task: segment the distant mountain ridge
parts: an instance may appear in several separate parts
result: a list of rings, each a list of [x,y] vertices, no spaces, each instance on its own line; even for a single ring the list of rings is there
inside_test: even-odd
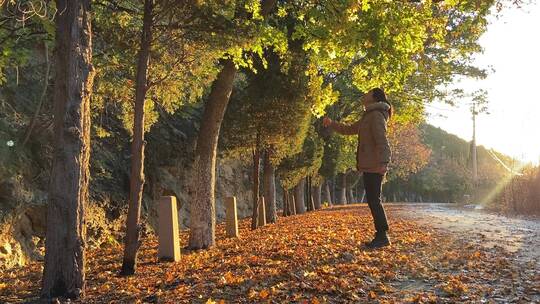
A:
[[[433,152],[443,154],[449,156],[460,158],[470,163],[471,142],[464,139],[454,134],[448,132],[438,127],[428,124],[424,124],[419,127],[422,130],[424,143],[430,147]],[[496,166],[501,164],[491,155],[491,151],[502,161],[508,165],[517,161],[510,156],[495,150],[487,148],[481,145],[477,145],[477,155],[479,164],[490,165]]]
[[[478,172],[478,185],[474,191],[472,186],[471,153],[471,143],[440,128],[427,124],[421,124],[422,142],[432,150],[431,158],[427,166],[418,172],[404,179],[397,178],[390,181],[385,185],[384,194],[388,201],[453,202],[463,201],[465,196],[469,195],[474,199],[480,200],[500,182],[509,172],[501,162],[510,167],[520,165],[511,157],[499,152],[488,149],[483,146],[477,146]]]

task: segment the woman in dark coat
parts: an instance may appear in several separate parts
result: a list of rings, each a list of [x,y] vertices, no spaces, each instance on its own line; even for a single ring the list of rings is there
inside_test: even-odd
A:
[[[378,248],[390,245],[390,241],[387,234],[389,227],[381,199],[382,182],[388,169],[388,165],[391,159],[391,150],[388,142],[387,133],[387,123],[392,114],[392,106],[388,101],[386,95],[381,88],[376,88],[371,90],[363,96],[361,100],[364,108],[364,113],[361,119],[352,125],[346,125],[333,121],[329,118],[325,117],[322,124],[343,135],[358,135],[357,158],[357,170],[363,173],[364,186],[369,207],[373,218],[376,231],[374,239],[365,245],[370,248]]]

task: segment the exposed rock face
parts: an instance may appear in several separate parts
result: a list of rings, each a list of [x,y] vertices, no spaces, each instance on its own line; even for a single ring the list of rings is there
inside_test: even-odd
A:
[[[43,250],[46,220],[46,207],[51,159],[51,130],[47,130],[31,138],[24,150],[10,151],[10,159],[5,158],[5,153],[0,155],[0,187],[0,268],[9,268],[43,258]],[[177,197],[179,214],[179,223],[182,229],[189,228],[189,200],[191,196],[188,187],[191,178],[190,167],[193,161],[193,150],[197,133],[198,110],[186,107],[183,112],[178,112],[173,115],[162,113],[158,122],[148,131],[145,165],[146,182],[144,186],[143,207],[143,219],[147,233],[155,232],[157,217],[157,202],[162,195],[173,195]],[[89,248],[100,246],[108,246],[122,243],[124,233],[129,185],[130,136],[119,120],[109,116],[110,137],[100,138],[92,136],[90,195],[89,204],[86,208],[87,243]],[[243,161],[218,159],[216,185],[216,214],[218,223],[225,219],[224,197],[237,196],[238,218],[250,216],[251,212],[251,184],[249,167]],[[16,129],[14,125],[6,129],[0,124],[0,136],[7,130]],[[188,240],[181,240],[182,245]]]
[[[224,161],[222,160],[218,162],[217,173],[216,196],[216,213],[217,221],[220,222],[225,219],[225,210],[224,199],[229,196],[236,196],[237,200],[238,213],[238,217],[242,218],[250,215],[251,211],[251,207],[249,203],[250,197],[250,186],[249,167],[238,161]],[[177,197],[178,210],[181,228],[185,229],[189,227],[189,200],[190,198],[188,186],[189,176],[189,168],[182,166],[175,167],[162,167],[157,170],[156,179],[153,186],[152,198],[145,198],[145,202],[150,205],[149,220],[152,227],[157,227],[155,221],[157,219],[155,205],[161,195],[172,195]]]
[[[22,182],[21,176],[15,176],[4,181],[0,186],[0,193],[2,193],[0,200],[1,204],[0,213],[0,268],[9,268],[15,266],[22,265],[30,259],[37,260],[43,258],[43,253],[42,249],[45,232],[45,194],[40,191],[29,191]]]
[[[4,191],[4,199],[9,199],[9,206],[16,206],[9,211],[0,209],[4,217],[0,217],[0,269],[24,265],[30,261],[43,259],[44,251],[44,239],[46,227],[46,193],[39,190],[25,190],[25,186],[18,180],[5,183],[5,187],[9,187],[12,191]],[[155,168],[152,175],[154,179],[147,190],[143,201],[148,232],[154,231],[157,226],[157,203],[161,195],[173,195],[177,197],[179,213],[179,222],[183,230],[189,227],[189,195],[187,187],[189,179],[189,171],[186,163],[180,163],[176,166]],[[107,192],[102,192],[91,199],[86,214],[88,242],[89,247],[116,245],[122,242],[125,220],[126,202],[112,201],[119,198]],[[216,189],[216,214],[218,223],[225,219],[224,199],[229,196],[237,196],[238,218],[246,217],[251,214],[249,168],[241,162],[232,160],[225,161],[221,160],[218,164],[218,175]],[[121,205],[118,210],[113,207]]]

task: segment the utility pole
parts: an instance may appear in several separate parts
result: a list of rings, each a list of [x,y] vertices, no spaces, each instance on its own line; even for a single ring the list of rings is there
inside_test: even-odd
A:
[[[470,105],[470,109],[472,116],[473,128],[473,132],[471,146],[471,153],[472,173],[473,187],[476,188],[478,184],[478,160],[477,153],[476,130],[476,118],[479,114],[484,113],[489,114],[487,111],[487,102],[488,104],[487,95],[487,91],[483,90],[477,90],[472,95],[472,102]]]
[[[478,179],[478,169],[477,156],[476,135],[476,117],[478,113],[477,111],[476,113],[476,103],[473,103],[472,108],[473,133],[472,140],[472,148],[471,152],[472,164],[472,175],[474,186],[476,187]]]

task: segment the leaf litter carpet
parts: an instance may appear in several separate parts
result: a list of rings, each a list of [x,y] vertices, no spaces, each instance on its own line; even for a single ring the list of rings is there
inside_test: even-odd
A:
[[[250,219],[240,221],[240,238],[225,239],[223,224],[217,226],[217,246],[207,251],[182,251],[181,262],[157,262],[157,240],[151,233],[143,238],[136,275],[129,277],[118,276],[122,258],[122,245],[91,249],[87,252],[87,278],[86,297],[79,303],[509,303],[538,303],[540,298],[540,271],[533,266],[516,263],[511,254],[502,248],[487,248],[467,239],[465,235],[446,233],[403,217],[389,204],[387,211],[391,227],[392,246],[378,250],[367,250],[362,247],[363,242],[369,241],[374,233],[370,212],[366,205],[346,205],[289,217],[279,217],[278,222],[250,231]],[[42,263],[35,262],[25,267],[0,273],[0,303],[12,303],[38,301]],[[187,240],[187,231],[181,231],[181,240],[184,246]]]

